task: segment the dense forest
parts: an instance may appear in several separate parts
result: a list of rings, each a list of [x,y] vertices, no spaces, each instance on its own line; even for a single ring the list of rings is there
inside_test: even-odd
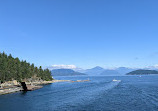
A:
[[[47,69],[42,69],[41,65],[39,68],[35,66],[34,65],[22,60],[21,62],[18,57],[14,58],[13,58],[11,54],[9,55],[8,55],[3,52],[4,53],[0,53],[0,82],[2,82],[2,83],[6,81],[14,80],[21,81],[25,79],[34,78],[32,77],[36,78],[35,77],[40,79],[45,80],[47,81],[52,80],[51,72]]]
[[[137,70],[127,73],[127,75],[143,75],[154,74],[158,74],[158,71],[154,70],[143,70],[139,69],[141,70]]]

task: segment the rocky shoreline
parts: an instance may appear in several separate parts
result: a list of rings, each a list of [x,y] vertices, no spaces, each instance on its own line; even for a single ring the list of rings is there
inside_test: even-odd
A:
[[[6,83],[2,84],[1,85],[0,91],[0,95],[12,93],[16,92],[21,91],[23,90],[22,86],[18,82],[14,80],[15,81],[10,81]],[[69,80],[54,80],[50,81],[39,81],[29,82],[25,82],[27,87],[28,91],[30,91],[42,88],[44,86],[42,85],[49,84],[59,82],[72,82]]]
[[[27,91],[31,91],[42,88],[43,86],[43,85],[59,82],[87,82],[91,80],[78,80],[74,81],[70,80],[58,80],[46,81],[40,80],[42,81],[31,81],[31,82],[29,81],[25,82],[27,89]],[[25,91],[24,90],[20,83],[15,80],[11,81],[9,81],[5,83],[1,84],[0,91],[0,95],[12,93],[21,91]]]

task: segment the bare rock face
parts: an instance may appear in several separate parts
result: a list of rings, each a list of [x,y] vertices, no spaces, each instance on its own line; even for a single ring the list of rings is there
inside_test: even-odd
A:
[[[18,80],[13,80],[12,83],[13,81],[13,85],[18,85],[20,84],[16,81]]]
[[[1,87],[8,87],[20,85],[19,81],[18,83],[17,80],[12,80],[14,81],[8,81],[1,84]]]

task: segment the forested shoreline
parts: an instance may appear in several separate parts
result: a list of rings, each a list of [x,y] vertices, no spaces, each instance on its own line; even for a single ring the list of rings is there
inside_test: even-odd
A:
[[[154,74],[158,74],[158,71],[154,70],[148,70],[138,69],[140,70],[136,70],[128,73],[125,75],[145,75]]]
[[[51,72],[47,69],[42,69],[41,65],[40,67],[33,66],[35,65],[33,64],[28,63],[30,62],[26,62],[26,60],[22,61],[24,60],[19,60],[19,58],[18,57],[14,58],[11,54],[7,55],[5,52],[1,52],[3,53],[0,53],[0,82],[2,83],[7,81],[16,80],[20,82],[21,81],[31,78],[36,78],[41,79],[47,81],[53,80],[52,79]]]

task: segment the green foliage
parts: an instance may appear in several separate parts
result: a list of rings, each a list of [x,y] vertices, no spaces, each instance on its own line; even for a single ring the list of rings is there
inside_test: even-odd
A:
[[[22,80],[34,77],[37,77],[43,80],[48,80],[46,81],[52,80],[51,72],[47,69],[43,70],[41,66],[39,68],[34,66],[34,64],[27,63],[26,61],[20,61],[19,58],[13,58],[11,54],[9,56],[3,52],[4,53],[0,53],[0,81],[3,82],[13,80],[23,81]]]
[[[143,70],[139,69],[141,70],[137,70],[127,73],[127,75],[143,75],[154,74],[158,74],[158,71],[154,70]]]

